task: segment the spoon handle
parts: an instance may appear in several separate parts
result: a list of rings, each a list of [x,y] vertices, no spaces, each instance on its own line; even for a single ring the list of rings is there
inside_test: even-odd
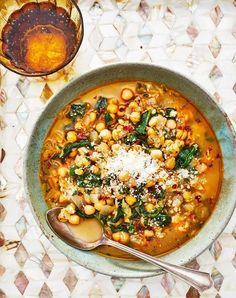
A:
[[[200,291],[203,291],[212,287],[212,280],[209,273],[208,275],[208,273],[195,270],[184,267],[171,264],[146,254],[114,241],[107,238],[103,238],[103,244],[106,245],[112,246],[119,249],[129,253],[139,258],[159,267],[160,268],[172,274],[195,288]]]

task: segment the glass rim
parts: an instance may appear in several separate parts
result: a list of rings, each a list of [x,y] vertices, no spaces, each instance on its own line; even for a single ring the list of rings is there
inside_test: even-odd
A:
[[[67,66],[75,57],[77,54],[82,43],[84,35],[84,23],[82,14],[80,9],[76,1],[75,0],[71,0],[71,3],[72,1],[74,5],[79,14],[81,22],[81,32],[80,39],[78,43],[75,51],[71,57],[70,57],[66,63],[60,66],[59,66],[53,70],[48,72],[34,73],[26,73],[28,72],[23,73],[19,71],[21,69],[14,69],[5,64],[4,62],[0,61],[1,66],[2,65],[9,70],[19,75],[21,75],[27,77],[41,77],[50,75],[55,73]]]

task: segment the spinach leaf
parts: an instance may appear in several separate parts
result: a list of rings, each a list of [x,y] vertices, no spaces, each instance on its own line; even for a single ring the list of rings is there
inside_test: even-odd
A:
[[[112,233],[115,233],[119,231],[126,231],[126,227],[122,225],[115,226],[113,225],[109,225],[110,229],[111,229]]]
[[[76,213],[79,217],[84,218],[93,218],[94,216],[94,214],[88,215],[86,214],[78,208],[76,209]]]
[[[118,208],[117,208],[115,216],[112,218],[111,222],[115,223],[120,219],[124,217],[124,211],[122,206],[122,202],[121,199],[118,203]]]
[[[111,185],[111,181],[116,179],[117,177],[117,175],[113,173],[109,174],[105,179],[105,185],[111,186],[109,185]]]
[[[100,96],[96,103],[95,108],[100,112],[104,111],[104,110],[107,106],[107,98]]]
[[[143,201],[139,206],[139,211],[140,215],[144,218],[144,227],[147,227],[148,223],[148,221],[149,215],[145,208],[143,204]]]
[[[104,117],[106,125],[108,126],[112,123],[113,119],[109,113],[106,113]]]
[[[125,139],[124,141],[126,143],[124,144],[131,145],[137,141],[138,139],[138,134],[136,133],[130,133]]]
[[[178,155],[176,159],[176,167],[177,169],[182,168],[187,168],[190,164],[193,159],[198,153],[199,152],[199,148],[198,144],[194,144],[191,146],[186,146],[182,148]]]
[[[74,165],[72,166],[71,166],[69,171],[69,175],[73,177],[74,176],[76,176],[75,170],[79,168],[78,167]]]
[[[151,116],[151,110],[149,110],[147,111],[142,114],[140,122],[138,123],[135,129],[137,133],[142,134],[146,134],[146,126],[147,126]]]
[[[127,227],[127,231],[131,234],[133,234],[135,231],[135,227],[133,222],[129,223],[129,225]]]
[[[147,85],[146,84],[141,82],[137,82],[136,87],[136,92],[140,94],[145,93],[147,93]]]
[[[177,113],[176,109],[172,108],[166,108],[165,111],[165,117],[171,119],[175,119],[177,115]]]
[[[119,189],[119,193],[122,194],[129,194],[130,192],[130,188],[128,186],[124,185],[122,185]]]
[[[165,212],[158,212],[158,210],[155,214],[155,211],[152,216],[154,222],[156,222],[160,227],[164,227],[170,224],[172,220],[171,216],[170,216]]]
[[[66,145],[63,150],[58,157],[62,159],[62,160],[66,160],[64,159],[71,153],[74,148],[86,147],[90,147],[92,146],[90,142],[87,140],[80,140],[80,141],[70,144]]]
[[[97,187],[101,186],[102,182],[100,175],[87,172],[89,173],[85,173],[79,176],[78,175],[77,181],[77,185],[80,187],[88,188]]]
[[[75,121],[77,117],[78,117],[82,118],[84,115],[86,111],[86,105],[87,107],[86,103],[81,103],[77,104],[73,104],[72,103],[71,108],[69,112],[66,116],[74,121]]]

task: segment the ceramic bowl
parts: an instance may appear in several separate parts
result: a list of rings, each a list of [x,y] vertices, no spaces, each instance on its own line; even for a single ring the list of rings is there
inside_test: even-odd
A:
[[[82,93],[103,84],[121,80],[139,80],[154,81],[167,84],[168,86],[177,90],[185,96],[205,115],[212,127],[219,141],[222,152],[224,165],[224,175],[222,187],[219,199],[213,212],[209,219],[197,235],[192,239],[178,249],[161,257],[164,260],[179,265],[184,265],[196,257],[209,247],[224,229],[230,219],[235,207],[236,199],[236,156],[235,133],[231,124],[227,116],[214,101],[209,94],[195,83],[183,76],[175,72],[149,64],[125,63],[108,66],[94,70],[79,77],[70,83],[54,96],[45,108],[35,125],[29,141],[25,162],[25,178],[26,190],[35,216],[42,230],[48,239],[63,253],[72,260],[85,267],[101,273],[119,277],[133,277],[135,278],[153,276],[162,272],[150,264],[140,261],[127,261],[109,258],[99,255],[92,251],[86,252],[78,250],[66,244],[54,234],[47,224],[45,219],[45,215],[47,208],[40,186],[39,174],[40,160],[40,154],[43,142],[56,116],[60,110],[77,96]]]

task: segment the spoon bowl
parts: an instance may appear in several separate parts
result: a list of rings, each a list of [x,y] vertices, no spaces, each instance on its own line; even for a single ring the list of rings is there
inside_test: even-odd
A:
[[[70,228],[70,224],[65,223],[58,220],[58,216],[62,208],[59,207],[48,210],[46,214],[46,219],[48,224],[53,231],[64,241],[68,244],[81,250],[89,251],[94,249],[102,245],[109,245],[129,253],[162,269],[174,275],[200,291],[203,291],[212,287],[212,281],[210,276],[207,272],[202,272],[179,266],[168,263],[156,258],[119,243],[107,238],[101,225],[97,220],[97,224],[101,226],[101,233],[97,236],[95,241],[86,241],[82,239],[84,235],[80,235],[73,233],[73,229]],[[93,228],[92,226],[86,230],[91,232]],[[85,224],[89,224],[89,219]]]

